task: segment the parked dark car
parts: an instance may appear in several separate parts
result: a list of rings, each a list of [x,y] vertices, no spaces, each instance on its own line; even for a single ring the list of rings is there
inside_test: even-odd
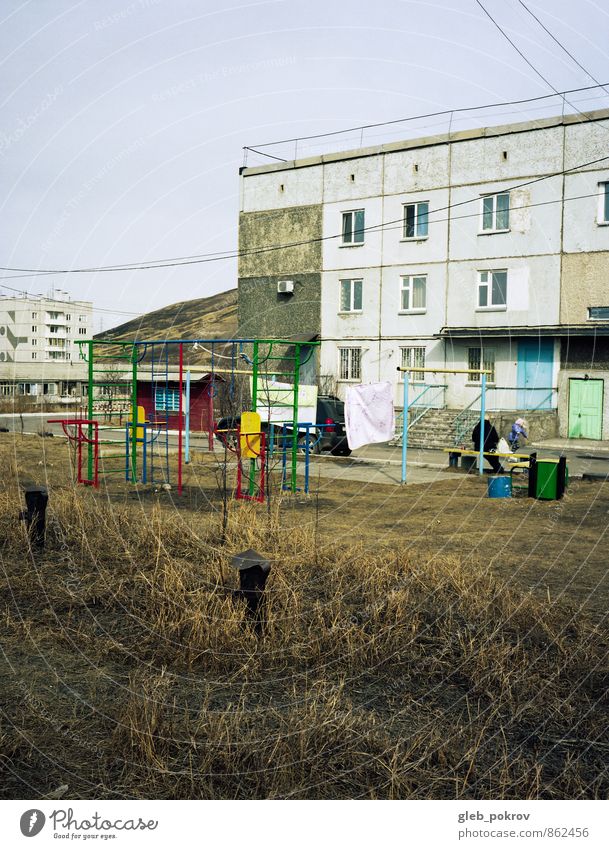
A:
[[[344,424],[344,402],[334,396],[326,395],[318,395],[315,428],[310,431],[309,438],[309,449],[311,453],[319,453],[326,450],[335,455],[347,456],[351,454],[351,450],[348,445]],[[220,441],[226,442],[233,448],[236,440],[236,431],[240,425],[240,415],[221,418],[216,424],[216,434]],[[303,431],[299,436],[299,447],[304,450],[306,435]],[[275,439],[278,439],[281,431],[281,425],[275,425]],[[269,425],[266,421],[261,423],[262,431],[268,433]]]

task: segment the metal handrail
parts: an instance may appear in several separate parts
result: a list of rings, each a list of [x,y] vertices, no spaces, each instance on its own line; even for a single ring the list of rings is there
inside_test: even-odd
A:
[[[428,384],[425,388],[409,405],[409,409],[412,409],[417,402],[431,389],[440,389],[445,390],[448,386],[445,384]],[[425,406],[413,420],[408,422],[408,431],[430,410],[435,408],[430,404]],[[396,420],[395,424],[396,430],[396,437],[401,436],[404,412],[402,410],[396,414]]]

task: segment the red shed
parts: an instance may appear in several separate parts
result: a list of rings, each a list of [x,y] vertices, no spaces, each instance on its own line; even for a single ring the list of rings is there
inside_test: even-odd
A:
[[[167,421],[168,429],[179,430],[179,379],[146,380],[138,376],[137,389],[137,404],[144,407],[147,421],[162,423]],[[220,376],[208,373],[196,378],[191,375],[190,388],[190,432],[213,432],[214,424],[214,396],[217,383],[226,381]],[[186,378],[184,378],[183,387],[182,410],[186,413]]]

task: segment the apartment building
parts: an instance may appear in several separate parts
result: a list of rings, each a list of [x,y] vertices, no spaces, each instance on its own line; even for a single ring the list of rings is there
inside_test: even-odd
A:
[[[62,299],[57,297],[25,296],[21,297],[0,297],[0,397],[23,396],[46,398],[53,401],[82,396],[88,377],[86,362],[80,359],[77,341],[91,338],[93,331],[93,306],[91,302]]]
[[[326,386],[333,385],[340,396],[350,382],[393,381],[396,407],[402,406],[403,386],[397,365],[410,367],[409,399],[418,405],[461,411],[479,403],[480,381],[473,369],[489,369],[488,407],[496,411],[544,414],[547,433],[594,439],[609,438],[609,263],[609,110],[461,132],[242,170],[240,235],[239,324],[253,335],[255,315],[262,316],[266,335],[285,335],[303,328],[322,337],[318,379]],[[466,374],[417,373],[416,367],[463,370]],[[290,245],[284,249],[259,250],[270,245]]]

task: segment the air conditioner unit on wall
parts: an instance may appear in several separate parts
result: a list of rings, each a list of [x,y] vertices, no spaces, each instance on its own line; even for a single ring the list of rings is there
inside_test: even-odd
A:
[[[282,280],[277,282],[277,292],[280,294],[294,294],[294,281],[290,280]]]

